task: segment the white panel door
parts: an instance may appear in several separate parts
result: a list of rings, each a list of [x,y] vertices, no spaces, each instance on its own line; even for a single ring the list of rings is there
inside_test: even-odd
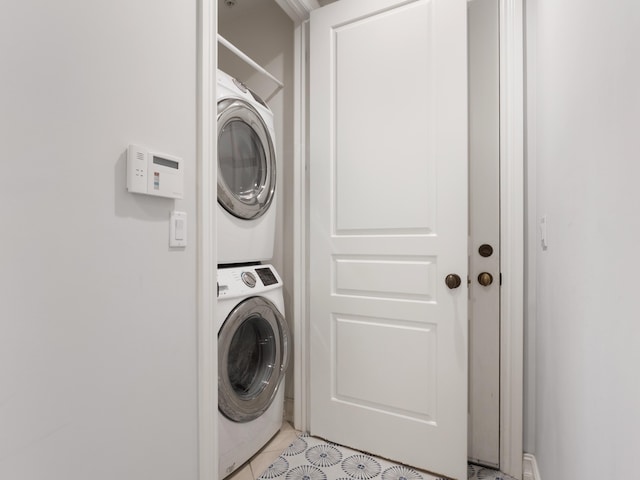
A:
[[[310,433],[339,443],[454,478],[466,478],[467,444],[467,85],[466,0],[343,0],[312,12],[310,46],[310,372],[311,384]],[[448,288],[444,280],[450,273],[463,279],[459,288]]]

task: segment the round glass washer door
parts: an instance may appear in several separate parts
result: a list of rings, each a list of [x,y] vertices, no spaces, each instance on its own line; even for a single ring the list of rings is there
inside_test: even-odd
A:
[[[286,371],[288,360],[288,327],[284,318],[272,302],[262,297],[250,297],[237,305],[227,318],[218,335],[218,404],[220,412],[232,421],[239,422],[248,422],[262,415],[271,405]]]
[[[231,98],[219,101],[217,105],[218,151],[218,202],[230,214],[241,219],[249,220],[258,218],[268,210],[274,195],[276,184],[276,157],[272,139],[268,129],[261,116],[253,106],[243,100]]]

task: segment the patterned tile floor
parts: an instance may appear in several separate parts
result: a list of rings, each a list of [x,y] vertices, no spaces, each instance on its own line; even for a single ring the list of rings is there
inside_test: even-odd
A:
[[[439,477],[382,459],[324,441],[294,430],[286,423],[280,433],[248,463],[227,480],[399,480],[440,480]],[[468,480],[513,480],[512,478],[497,471],[469,464],[468,469]]]

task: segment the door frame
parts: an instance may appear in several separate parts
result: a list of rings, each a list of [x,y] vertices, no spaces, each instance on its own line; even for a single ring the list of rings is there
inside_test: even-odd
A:
[[[499,25],[500,45],[500,172],[501,268],[502,282],[500,332],[501,367],[500,380],[500,467],[502,471],[516,478],[522,478],[523,448],[524,356],[524,211],[525,181],[524,172],[524,0],[501,0]]]
[[[218,473],[218,453],[217,449],[218,427],[218,392],[217,388],[218,362],[217,324],[216,317],[217,298],[213,284],[217,284],[217,244],[216,240],[217,208],[217,138],[216,119],[217,115],[216,90],[217,52],[217,0],[198,0],[197,9],[197,157],[196,161],[197,175],[197,287],[196,300],[197,304],[198,376],[198,480],[216,480]]]
[[[524,18],[523,0],[500,0],[500,155],[502,272],[503,276],[501,308],[501,407],[500,466],[502,471],[516,478],[522,478],[524,282]],[[216,298],[213,294],[217,267],[215,238],[217,173],[212,159],[216,159],[216,137],[212,134],[215,123],[215,69],[217,65],[217,3],[213,0],[198,0],[198,109],[197,168],[199,173],[197,186],[198,232],[198,321],[199,479],[205,480],[215,479],[217,470],[217,335],[215,329]],[[308,26],[309,0],[285,0],[299,6],[295,15],[290,14],[296,24],[294,42],[294,162],[293,257],[295,278],[307,279],[307,162],[308,156],[306,103]],[[307,282],[294,282],[292,311],[295,320],[294,341],[294,421],[297,428],[304,430],[308,427],[308,321]]]
[[[502,281],[500,335],[501,365],[500,370],[500,470],[516,478],[522,478],[523,444],[523,364],[524,300],[524,35],[523,0],[499,0],[500,72],[500,129],[501,267]],[[293,254],[295,278],[306,280],[293,283],[294,349],[294,423],[296,428],[305,431],[309,428],[309,330],[307,269],[308,243],[308,125],[307,99],[308,63],[307,55],[309,20],[294,18],[296,24],[294,46],[294,205],[293,213],[294,243]],[[301,7],[309,11],[301,1]]]

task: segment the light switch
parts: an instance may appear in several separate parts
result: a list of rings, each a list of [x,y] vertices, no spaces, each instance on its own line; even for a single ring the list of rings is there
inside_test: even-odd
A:
[[[547,250],[548,248],[547,216],[545,215],[540,218],[540,233],[541,245],[543,250]]]
[[[186,247],[187,243],[187,216],[186,212],[172,211],[170,219],[170,232],[169,247]]]
[[[184,240],[184,220],[180,218],[176,218],[175,225],[175,239],[178,240]]]

